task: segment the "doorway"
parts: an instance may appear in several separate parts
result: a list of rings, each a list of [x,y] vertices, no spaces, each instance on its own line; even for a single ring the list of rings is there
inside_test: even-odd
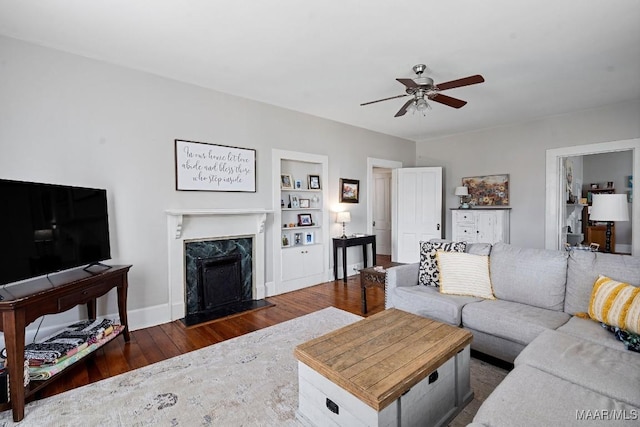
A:
[[[376,234],[376,248],[378,254],[391,255],[392,247],[392,223],[391,219],[392,205],[392,192],[393,186],[392,169],[402,168],[402,162],[382,159],[367,158],[367,234]]]
[[[566,225],[566,194],[565,167],[567,158],[625,151],[630,151],[632,158],[632,175],[637,177],[640,172],[640,139],[625,140],[547,150],[546,169],[546,204],[545,227],[545,248],[550,249],[559,249],[563,247],[563,238],[566,234],[562,231]],[[640,209],[636,197],[632,197],[631,204],[631,254],[637,256],[640,252]]]

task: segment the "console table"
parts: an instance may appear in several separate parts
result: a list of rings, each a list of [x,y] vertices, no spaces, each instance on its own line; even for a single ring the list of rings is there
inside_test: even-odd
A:
[[[127,273],[132,265],[124,265],[107,269],[103,266],[95,266],[88,270],[77,269],[63,272],[49,277],[43,277],[0,289],[0,329],[4,334],[8,365],[10,396],[9,403],[0,405],[0,411],[12,407],[14,421],[21,421],[24,417],[25,400],[47,384],[48,380],[38,382],[24,387],[24,361],[25,327],[42,315],[63,312],[81,304],[86,304],[89,318],[94,319],[96,315],[96,299],[116,287],[119,317],[124,329],[122,333],[126,342],[130,339],[128,328],[126,307],[127,301]]]
[[[375,265],[376,259],[376,235],[364,235],[366,236],[339,238],[333,238],[333,258],[334,280],[338,280],[337,253],[337,248],[342,248],[343,280],[346,284],[347,278],[347,248],[353,246],[362,246],[364,267],[365,269],[367,266],[367,245],[371,243],[372,249],[372,265]]]

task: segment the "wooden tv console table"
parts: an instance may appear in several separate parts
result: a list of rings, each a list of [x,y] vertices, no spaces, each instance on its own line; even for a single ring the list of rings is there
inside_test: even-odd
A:
[[[24,388],[24,361],[25,327],[42,315],[63,312],[81,304],[86,304],[89,318],[94,319],[96,315],[96,299],[116,287],[120,321],[124,328],[122,333],[126,342],[130,339],[127,320],[127,274],[132,265],[123,265],[107,269],[103,266],[94,266],[88,271],[77,269],[63,272],[49,277],[43,277],[11,286],[6,286],[0,289],[0,329],[4,334],[8,365],[10,396],[9,403],[0,405],[0,411],[12,407],[14,421],[21,421],[24,417],[25,400],[46,385],[47,381],[39,381]]]

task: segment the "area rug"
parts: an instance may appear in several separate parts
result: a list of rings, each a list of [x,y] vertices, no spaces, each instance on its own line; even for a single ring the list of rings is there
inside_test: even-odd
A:
[[[44,399],[27,404],[23,421],[15,425],[26,426],[144,426],[149,425],[184,426],[298,426],[295,414],[298,400],[297,363],[292,351],[299,344],[356,321],[362,317],[334,308],[327,308],[322,310],[201,349]],[[13,425],[11,411],[0,412],[0,425]]]
[[[148,426],[300,426],[295,414],[298,403],[297,362],[293,355],[294,348],[299,344],[359,320],[359,316],[331,307],[204,348],[41,400],[26,404],[24,421],[13,423],[11,410],[0,412],[0,427],[17,425],[26,427],[59,426]],[[472,358],[471,363],[471,385],[475,395],[474,400],[449,424],[453,427],[465,426],[471,422],[479,406],[506,374],[505,370]]]

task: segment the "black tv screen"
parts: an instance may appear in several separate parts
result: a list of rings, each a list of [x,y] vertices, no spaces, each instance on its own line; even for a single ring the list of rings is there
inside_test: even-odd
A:
[[[0,212],[0,284],[6,284],[80,266],[87,265],[110,259],[110,248],[106,190],[100,189],[5,180],[0,180],[0,196],[3,206]]]

